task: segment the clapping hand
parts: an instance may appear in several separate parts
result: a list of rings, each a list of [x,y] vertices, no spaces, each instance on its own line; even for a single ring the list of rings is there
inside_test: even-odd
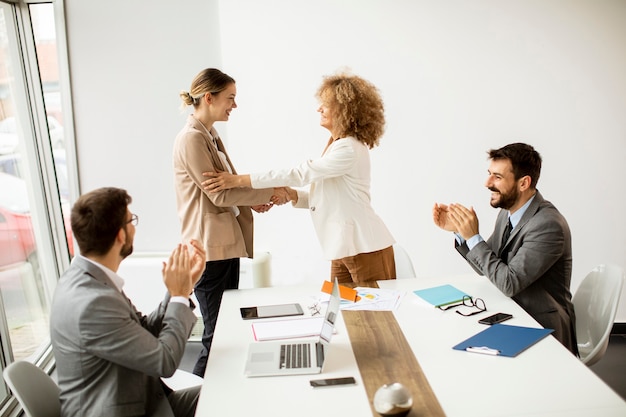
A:
[[[205,268],[206,257],[206,253],[203,247],[197,241],[193,240],[190,243],[194,250],[191,255],[186,245],[180,244],[173,250],[167,262],[163,262],[162,273],[164,282],[171,296],[179,296],[188,297],[192,292],[195,285],[200,278]]]
[[[473,208],[467,208],[459,204],[444,205],[444,204],[435,203],[433,210],[433,220],[436,225],[444,230],[459,233],[464,239],[468,239],[478,233],[478,218]]]
[[[446,205],[438,203],[435,203],[432,211],[434,224],[444,230],[449,231],[456,231],[451,222],[449,218],[449,207]]]
[[[455,202],[448,207],[448,220],[452,225],[455,231],[462,236],[466,240],[479,233],[479,223],[478,218],[472,206],[468,208]]]
[[[191,268],[190,273],[192,282],[194,286],[198,282],[202,275],[206,267],[206,254],[205,249],[201,246],[199,242],[194,239],[191,239],[190,244],[194,250],[191,259]]]

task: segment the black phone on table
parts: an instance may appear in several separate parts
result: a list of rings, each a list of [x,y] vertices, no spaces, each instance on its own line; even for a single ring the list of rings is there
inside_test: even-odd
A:
[[[313,387],[327,387],[340,385],[355,384],[356,382],[354,377],[342,377],[340,378],[332,378],[322,379],[310,380],[310,385]]]
[[[478,322],[481,324],[491,325],[505,321],[513,317],[511,314],[505,313],[497,313],[479,320]]]

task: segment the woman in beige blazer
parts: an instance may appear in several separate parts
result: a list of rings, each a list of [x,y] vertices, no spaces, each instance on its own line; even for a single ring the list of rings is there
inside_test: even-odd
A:
[[[272,207],[271,198],[275,191],[270,188],[254,190],[248,189],[227,190],[216,193],[209,193],[202,187],[203,171],[212,170],[237,173],[213,124],[218,121],[227,121],[232,110],[237,107],[235,100],[236,88],[234,79],[217,69],[210,68],[202,71],[194,78],[189,91],[181,91],[180,96],[185,106],[193,105],[194,110],[175,139],[173,155],[174,180],[178,213],[181,223],[183,240],[197,239],[207,250],[206,268],[194,291],[199,303],[204,322],[203,347],[193,372],[203,378],[219,309],[224,289],[238,289],[239,279],[240,257],[253,257],[253,219],[251,211],[264,212]]]
[[[331,135],[320,158],[307,161],[295,168],[245,175],[235,175],[221,170],[204,173],[209,179],[203,182],[206,189],[218,193],[228,189],[244,190],[250,188],[311,185],[308,191],[288,189],[290,199],[295,207],[309,209],[324,255],[331,260],[331,279],[337,277],[340,282],[361,282],[396,278],[393,248],[394,239],[383,222],[373,209],[370,200],[370,163],[369,150],[378,144],[384,130],[384,109],[383,102],[375,86],[358,76],[340,74],[325,78],[317,93],[321,104],[318,111],[321,115],[320,124],[328,130]]]

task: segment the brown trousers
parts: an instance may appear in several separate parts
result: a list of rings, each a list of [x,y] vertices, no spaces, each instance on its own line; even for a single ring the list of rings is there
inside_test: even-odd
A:
[[[356,283],[380,280],[395,279],[396,277],[394,253],[393,247],[391,246],[382,250],[368,253],[363,253],[339,259],[332,260],[330,274],[331,282],[336,277],[339,283],[348,283],[352,282]]]

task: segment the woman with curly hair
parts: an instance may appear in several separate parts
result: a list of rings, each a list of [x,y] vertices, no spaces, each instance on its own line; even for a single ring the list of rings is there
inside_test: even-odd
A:
[[[212,193],[233,188],[299,187],[311,184],[308,191],[287,188],[288,199],[295,208],[309,208],[319,241],[325,256],[332,261],[330,274],[331,280],[336,276],[340,283],[352,282],[359,283],[396,277],[393,247],[394,239],[381,219],[372,208],[370,200],[370,161],[369,150],[378,145],[384,130],[385,123],[383,102],[377,89],[373,84],[355,75],[340,74],[325,77],[316,95],[320,102],[319,112],[321,116],[320,124],[331,133],[321,157],[303,163],[296,168],[241,175],[233,175],[226,172],[206,172],[203,186]]]

